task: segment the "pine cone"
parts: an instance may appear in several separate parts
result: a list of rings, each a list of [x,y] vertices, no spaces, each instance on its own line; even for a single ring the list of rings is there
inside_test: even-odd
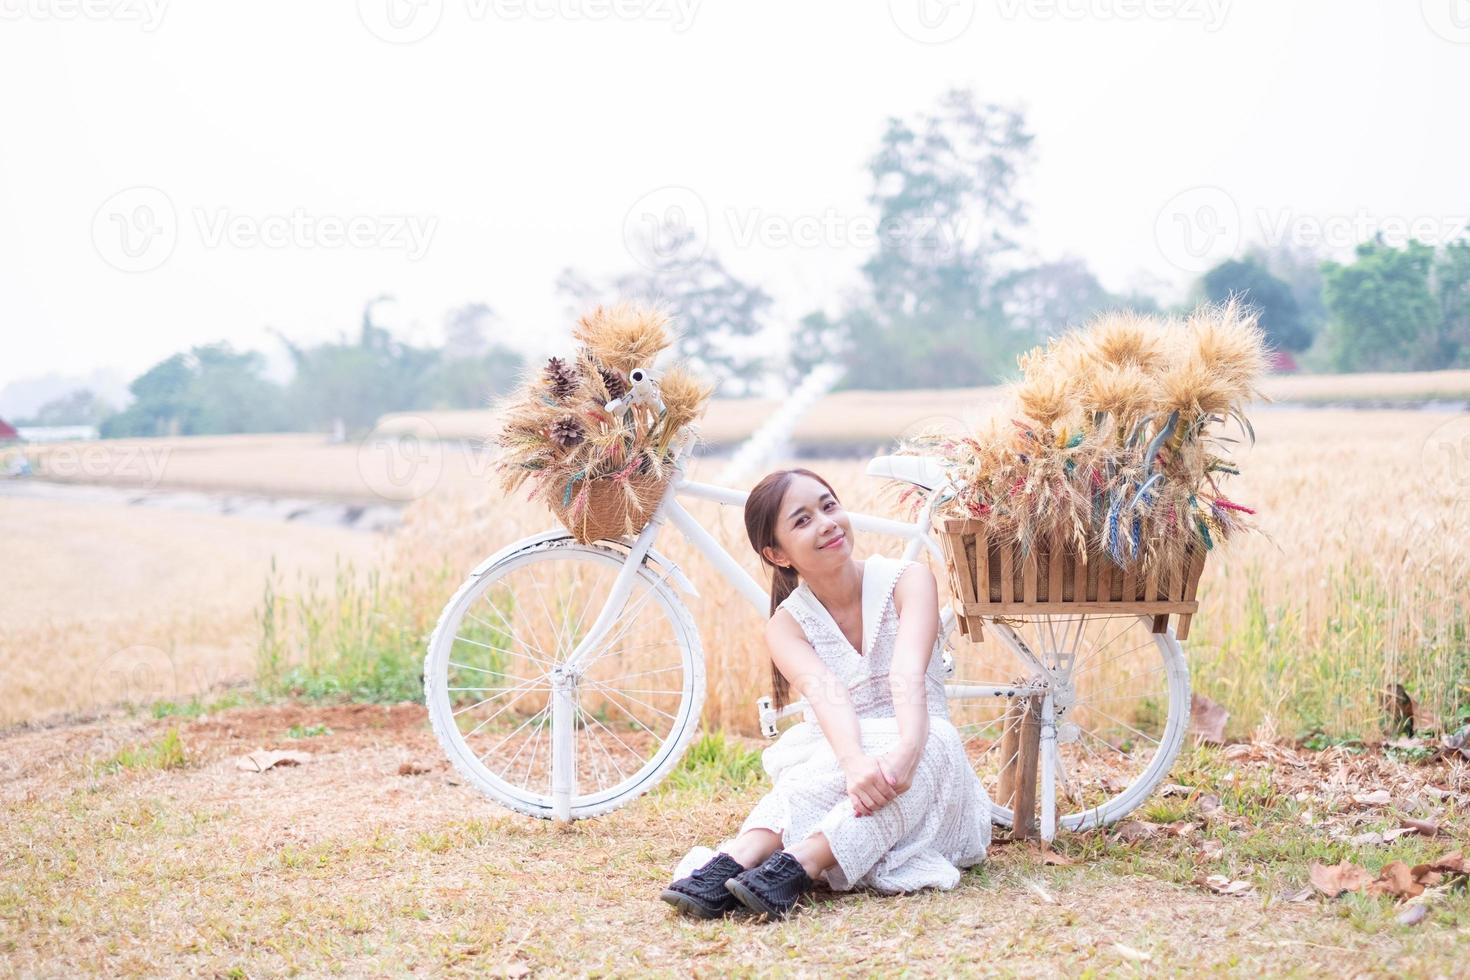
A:
[[[576,391],[580,380],[574,368],[566,364],[561,358],[553,356],[549,358],[544,374],[547,385],[552,395],[558,399],[564,399]]]
[[[585,429],[579,420],[571,416],[565,416],[555,421],[552,425],[550,431],[551,439],[564,448],[570,448],[585,440]]]
[[[606,368],[598,367],[599,373],[608,391],[610,399],[617,399],[622,397],[628,392],[629,388],[627,381],[616,371]]]

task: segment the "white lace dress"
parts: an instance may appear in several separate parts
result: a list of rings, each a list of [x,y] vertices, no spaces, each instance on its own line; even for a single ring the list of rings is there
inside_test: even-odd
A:
[[[965,756],[960,735],[950,721],[945,697],[941,640],[937,640],[925,678],[930,732],[909,789],[868,817],[858,817],[846,792],[846,777],[809,706],[802,721],[786,730],[763,754],[763,764],[774,783],[739,829],[766,828],[779,832],[786,847],[791,848],[818,830],[826,835],[838,864],[824,873],[830,888],[842,892],[863,886],[887,895],[927,887],[954,888],[963,869],[984,860],[992,836],[988,796]],[[874,555],[862,563],[863,654],[853,649],[828,611],[803,582],[781,605],[797,619],[815,651],[845,685],[859,720],[864,752],[877,755],[895,747],[899,736],[889,677],[899,620],[892,598],[899,575],[913,562]]]

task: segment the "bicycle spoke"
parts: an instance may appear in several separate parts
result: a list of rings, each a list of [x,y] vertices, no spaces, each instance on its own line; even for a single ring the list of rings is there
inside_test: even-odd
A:
[[[517,656],[513,649],[503,649],[457,634],[454,638],[454,642],[460,642],[497,652],[505,653],[512,656]],[[544,666],[554,666],[550,661],[542,660],[528,653],[523,652],[518,655]],[[490,624],[476,619],[484,625],[492,629],[496,628]],[[466,613],[471,618],[475,618],[470,614]]]
[[[497,775],[503,778],[506,771],[512,767],[524,751],[527,744],[533,741],[541,729],[537,726],[528,739],[522,742],[510,759]],[[535,713],[530,720],[532,722],[549,712],[551,706],[549,702],[548,705]]]
[[[487,697],[473,704],[452,711],[452,716],[456,717],[465,711],[471,710],[495,699],[494,697]],[[509,689],[512,691],[519,691],[523,694],[531,690],[527,683]],[[519,695],[509,703],[513,704],[518,700],[520,695]]]
[[[628,700],[641,705],[663,715],[671,720],[676,720],[676,716],[657,707],[632,696],[622,689],[618,689],[616,693],[627,697]],[[613,691],[587,678],[583,679],[598,689],[605,696],[611,698]]]
[[[530,680],[513,675],[509,675],[503,671],[499,671],[473,665],[456,662],[451,660],[447,662],[451,666],[459,667],[463,669],[472,670],[512,680],[521,680],[530,683],[534,683],[542,678],[534,680]]]

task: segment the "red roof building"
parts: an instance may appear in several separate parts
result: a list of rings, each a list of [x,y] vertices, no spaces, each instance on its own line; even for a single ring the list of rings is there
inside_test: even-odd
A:
[[[0,440],[17,440],[19,437],[18,431],[3,419],[0,419]]]

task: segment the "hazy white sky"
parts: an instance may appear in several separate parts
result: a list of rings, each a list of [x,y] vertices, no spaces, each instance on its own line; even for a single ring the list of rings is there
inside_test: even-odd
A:
[[[437,340],[446,310],[479,299],[499,311],[506,342],[535,350],[568,328],[553,280],[566,265],[598,277],[632,267],[624,232],[648,214],[677,205],[707,224],[710,245],[732,269],[775,294],[782,324],[839,297],[865,254],[866,165],[887,117],[929,108],[948,86],[973,86],[980,98],[1024,108],[1037,162],[1024,184],[1037,257],[1082,256],[1113,290],[1139,285],[1170,297],[1204,264],[1247,241],[1321,234],[1345,247],[1374,228],[1444,241],[1470,214],[1465,93],[1470,92],[1470,3],[1465,0],[879,0],[869,3],[684,0],[361,0],[355,3],[0,0],[0,382],[108,367],[129,378],[173,351],[218,338],[278,354],[269,326],[306,341],[355,330],[364,300],[386,292],[398,300],[382,317],[410,339]]]

